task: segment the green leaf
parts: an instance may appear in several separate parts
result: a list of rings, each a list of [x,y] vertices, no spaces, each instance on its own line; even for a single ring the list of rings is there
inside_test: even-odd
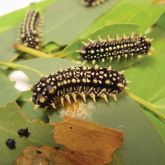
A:
[[[144,32],[154,24],[163,13],[164,11],[164,6],[159,5],[155,5],[152,0],[143,1],[141,0],[137,1],[127,0],[121,0],[120,2],[116,3],[116,5],[103,16],[95,22],[93,24],[90,28],[80,35],[84,38],[86,37],[93,32],[99,29],[104,27],[104,26],[121,23],[129,23],[138,24],[141,32]]]
[[[157,164],[162,165],[165,163],[164,152],[165,154],[165,145],[160,137],[158,132],[152,125],[143,112],[142,108],[133,101],[126,95],[119,95],[117,103],[111,100],[108,104],[100,100],[96,102],[96,104],[88,100],[87,106],[84,102],[79,105],[79,110],[81,110],[84,114],[87,113],[87,120],[93,121],[104,126],[116,128],[124,132],[124,143],[122,147],[114,154],[112,164],[115,165],[121,164],[132,165],[144,165],[148,164],[153,165]],[[55,122],[59,120],[56,115],[57,114],[53,114],[49,116],[51,122],[55,121]],[[80,117],[81,119],[81,114]]]
[[[37,119],[42,121],[46,123],[48,123],[49,120],[47,114],[46,115],[46,110],[41,108],[38,108],[36,111],[34,108],[34,104],[31,102],[26,102],[21,109],[21,113],[22,111],[23,115],[24,113],[27,119],[32,121]]]
[[[19,53],[15,51],[15,50],[12,45],[13,45],[14,42],[18,42],[19,28],[18,24],[21,24],[22,21],[25,16],[26,13],[28,9],[34,9],[40,10],[44,8],[46,6],[54,1],[55,0],[48,0],[50,1],[45,1],[31,6],[17,11],[10,14],[6,15],[2,17],[0,17],[0,37],[1,35],[0,42],[0,60],[3,61],[12,61],[16,59],[19,55]]]
[[[36,110],[34,109],[34,105],[31,100],[32,95],[32,91],[30,89],[29,91],[23,92],[17,101],[18,104],[21,108],[21,112],[26,116],[27,120],[33,121],[37,119],[42,121],[46,123],[48,123],[49,120],[45,109],[39,108]]]
[[[10,81],[4,74],[0,73],[0,107],[4,107],[5,106],[9,103],[14,101],[19,97],[20,93],[20,92],[15,89],[14,85],[15,83]]]
[[[22,20],[24,17],[26,13],[29,9],[32,9],[41,10],[56,0],[46,0],[44,1],[43,1],[39,3],[33,3],[29,6],[25,8],[15,11],[6,15],[0,17],[0,32],[5,31],[11,28],[16,26],[22,22]]]
[[[30,145],[41,146],[46,145],[50,146],[54,146],[55,144],[52,133],[52,126],[44,124],[44,123],[38,121],[32,122],[28,122],[25,118],[20,112],[19,107],[15,104],[13,103],[8,105],[8,106],[4,108],[0,108],[0,135],[1,133],[0,140],[1,147],[0,154],[0,164],[6,165],[13,164],[14,164],[15,159],[19,156],[23,148]],[[28,138],[20,137],[17,133],[17,131],[21,128],[27,128],[27,126],[30,133],[31,133],[29,137]],[[11,150],[7,147],[5,143],[8,138],[12,138],[15,139],[16,143],[16,149],[12,150]]]
[[[19,54],[15,52],[15,50],[12,46],[13,44],[16,40],[17,32],[18,34],[17,28],[13,28],[9,30],[4,32],[0,32],[0,37],[1,35],[0,42],[0,60],[3,61],[12,61],[17,58]]]
[[[159,19],[156,24],[156,25],[165,30],[165,12]]]
[[[61,69],[65,69],[70,67],[74,65],[75,67],[75,63],[72,62],[66,59],[52,58],[38,58],[36,59],[24,60],[14,63],[14,64],[18,65],[18,68],[22,69],[27,75],[29,77],[30,81],[32,84],[39,80],[42,74],[42,76],[52,73],[54,73]]]
[[[60,45],[65,45],[67,44],[75,38],[81,33],[85,30],[99,17],[107,11],[111,9],[114,3],[117,3],[113,0],[107,1],[107,2],[103,4],[98,7],[92,8],[88,8],[83,5],[81,1],[73,0],[68,2],[68,0],[57,0],[55,3],[50,6],[46,8],[46,11],[44,16],[45,20],[44,27],[45,27],[44,34],[44,42],[46,43],[50,41],[54,41]]]
[[[159,133],[161,137],[165,144],[165,123],[160,120],[157,118],[152,114],[146,111],[145,112],[147,116],[155,127]],[[163,98],[155,102],[153,102],[157,105],[165,106],[165,98]],[[158,112],[165,116],[165,108],[163,109],[157,109]]]
[[[112,38],[116,38],[116,36],[117,34],[122,37],[124,33],[127,35],[131,35],[133,32],[138,33],[139,29],[138,30],[138,25],[130,24],[113,24],[115,25],[110,25],[103,28],[88,36],[89,37],[84,39],[80,39],[75,41],[66,47],[63,52],[67,57],[67,58],[72,60],[73,59],[75,61],[81,62],[85,61],[83,60],[78,52],[76,52],[76,50],[80,50],[84,45],[83,45],[82,41],[87,42],[89,42],[88,38],[89,38],[93,40],[98,40],[98,36],[99,36],[104,39],[107,39],[108,35]],[[138,62],[138,60],[126,60],[121,62],[115,61],[117,62],[112,62],[109,60],[107,60],[107,61],[103,63],[101,61],[100,63],[98,62],[96,63],[102,66],[107,66],[111,65],[116,69],[121,69],[129,67]],[[90,62],[89,64],[91,64]]]
[[[128,86],[133,93],[147,100],[152,102],[159,99],[163,97],[165,97],[165,89],[164,85],[165,79],[164,75],[165,69],[164,64],[165,66],[165,57],[164,55],[165,49],[164,45],[165,41],[164,36],[165,38],[165,33],[159,29],[154,29],[150,37],[154,38],[153,46],[156,50],[155,55],[152,56],[146,60],[142,60],[140,64],[128,69],[125,71],[127,79],[132,82]]]

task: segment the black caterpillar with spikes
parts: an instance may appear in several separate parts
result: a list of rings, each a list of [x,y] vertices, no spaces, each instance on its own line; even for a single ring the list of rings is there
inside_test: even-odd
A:
[[[77,97],[81,97],[86,103],[86,97],[89,97],[88,96],[92,98],[94,102],[96,101],[96,97],[100,97],[103,98],[107,103],[108,101],[108,96],[112,96],[116,101],[116,94],[118,94],[123,91],[127,84],[125,77],[124,78],[123,72],[118,72],[114,70],[111,69],[111,67],[107,68],[104,68],[96,66],[92,68],[90,67],[75,67],[67,69],[68,70],[58,71],[57,73],[48,75],[47,77],[42,77],[39,82],[35,84],[32,88],[33,93],[32,100],[36,106],[36,107],[51,108],[55,109],[55,108],[60,106],[64,106],[64,105],[66,101],[70,103],[70,105],[72,101],[77,101]]]
[[[149,50],[150,52],[151,42],[152,40],[138,34],[132,34],[131,36],[127,36],[125,35],[122,37],[121,38],[117,36],[115,39],[111,39],[109,36],[107,40],[103,40],[99,37],[100,38],[96,41],[90,40],[89,38],[90,42],[88,43],[84,43],[83,41],[84,46],[79,50],[78,51],[83,59],[87,61],[92,61],[93,64],[98,61],[102,61],[103,62],[108,59],[112,61],[113,60],[118,59],[116,60],[121,60],[125,58],[133,57],[133,58],[137,57],[139,58],[145,55],[150,55]]]
[[[41,17],[39,13],[40,12],[32,11],[34,10],[30,11],[29,11],[24,19],[24,20],[21,26],[20,32],[21,36],[20,35],[21,39],[21,43],[28,47],[36,49],[39,49],[41,45],[40,27],[41,25]]]
[[[106,1],[108,0],[84,0],[84,2],[83,2],[85,6],[89,7],[93,7],[101,4],[105,2]]]

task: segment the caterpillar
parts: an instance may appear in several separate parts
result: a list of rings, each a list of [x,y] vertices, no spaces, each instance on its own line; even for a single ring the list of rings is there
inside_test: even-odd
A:
[[[101,4],[105,2],[106,1],[108,0],[84,0],[84,2],[83,2],[85,6],[89,7],[93,7]]]
[[[127,85],[127,83],[122,71],[118,72],[114,70],[110,69],[112,67],[104,68],[98,66],[92,67],[88,67],[82,66],[84,67],[73,67],[65,70],[61,70],[54,74],[51,74],[46,77],[42,77],[39,82],[38,82],[32,87],[33,97],[32,95],[32,100],[36,107],[51,108],[55,109],[60,106],[64,106],[65,102],[71,103],[73,101],[77,102],[77,97],[78,97],[82,98],[86,103],[86,97],[90,97],[92,98],[94,102],[96,102],[96,98],[99,97],[103,98],[107,103],[108,101],[108,96],[112,96],[116,101],[116,94],[118,94],[124,90],[124,89]]]
[[[113,39],[108,36],[109,37],[105,40],[104,40],[99,37],[98,38],[96,41],[89,39],[89,43],[87,43],[83,42],[84,46],[79,50],[76,52],[79,52],[81,57],[86,61],[90,61],[94,64],[96,63],[94,62],[101,61],[103,62],[108,59],[112,61],[113,60],[117,59],[118,61],[123,59],[126,58],[133,57],[133,58],[137,57],[140,58],[145,55],[150,55],[150,51],[151,43],[152,40],[141,35],[132,33],[132,35],[131,36],[127,36],[124,34],[121,38],[117,35],[118,36],[114,39]]]
[[[20,33],[20,37],[21,43],[22,43],[26,46],[31,48],[38,49],[41,47],[41,38],[40,33],[41,21],[41,17],[39,13],[40,12],[33,11],[35,10],[30,10],[27,14],[21,26]]]

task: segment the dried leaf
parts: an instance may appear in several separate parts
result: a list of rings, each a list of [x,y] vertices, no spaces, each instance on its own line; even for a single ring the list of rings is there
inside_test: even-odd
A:
[[[73,163],[70,158],[67,158],[63,152],[65,151],[61,150],[57,150],[53,148],[45,146],[41,147],[42,148],[31,146],[29,146],[24,149],[21,156],[16,160],[15,164],[18,165],[37,165],[55,165],[73,165]]]
[[[154,0],[154,3],[159,4],[165,4],[165,0]]]
[[[73,159],[80,164],[85,165],[85,164],[92,165],[94,164],[101,165],[112,161],[112,155],[114,151],[118,148],[119,148],[123,141],[123,133],[111,128],[106,128],[96,124],[83,120],[69,118],[65,118],[65,120],[61,122],[55,123],[55,132],[54,137],[56,140],[56,142],[65,145],[66,148],[73,150],[73,153],[68,155],[69,157]],[[74,157],[73,155],[74,152]]]

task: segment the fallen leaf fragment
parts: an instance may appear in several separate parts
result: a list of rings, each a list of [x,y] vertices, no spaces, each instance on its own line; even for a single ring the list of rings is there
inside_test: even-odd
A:
[[[159,4],[165,4],[165,0],[154,0],[154,3]]]
[[[72,154],[67,153],[67,155],[80,165],[86,165],[84,164],[93,165],[102,165],[108,163],[112,161],[112,155],[114,151],[120,147],[123,142],[123,133],[115,129],[110,128],[106,128],[96,124],[88,121],[71,118],[65,118],[65,120],[61,122],[55,123],[54,133],[54,137],[57,143],[63,144],[68,150],[72,150]]]
[[[42,148],[32,146],[28,146],[30,147],[27,147],[23,150],[22,155],[18,158],[17,159],[15,163],[17,165],[72,165],[75,163],[68,157],[66,157],[66,153],[65,153],[66,151],[61,150],[57,150],[54,148],[49,147],[45,146],[41,147]],[[67,152],[71,152],[72,151],[67,151]]]

